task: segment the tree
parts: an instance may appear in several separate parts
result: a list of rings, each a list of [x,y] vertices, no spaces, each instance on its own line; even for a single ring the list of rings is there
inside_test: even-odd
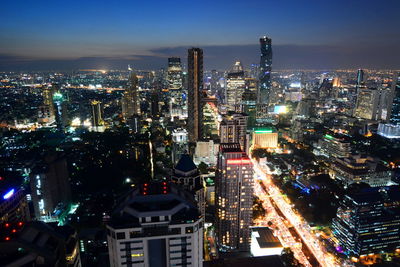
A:
[[[198,168],[201,174],[207,174],[208,172],[208,165],[206,163],[202,162],[198,165]]]

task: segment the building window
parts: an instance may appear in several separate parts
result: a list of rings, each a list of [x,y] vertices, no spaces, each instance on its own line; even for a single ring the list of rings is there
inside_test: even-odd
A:
[[[125,233],[124,232],[120,232],[116,234],[118,240],[119,239],[125,239]]]
[[[186,233],[193,233],[193,227],[186,227],[185,230]]]

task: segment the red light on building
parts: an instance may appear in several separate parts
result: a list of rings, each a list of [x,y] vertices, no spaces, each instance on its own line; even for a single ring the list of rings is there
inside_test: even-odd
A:
[[[143,192],[143,195],[146,195],[147,193],[148,192]]]
[[[10,237],[5,237],[5,240],[8,241],[10,240]]]
[[[7,224],[6,222],[5,227],[9,227],[10,226],[8,222]]]
[[[227,164],[236,164],[240,165],[249,164],[251,163],[251,160],[249,159],[228,159],[227,162]]]
[[[167,191],[163,191],[163,194],[167,194]]]
[[[16,233],[16,229],[14,229],[13,228],[12,233]]]
[[[146,183],[145,182],[144,187],[147,187],[149,185]]]
[[[23,222],[19,222],[18,225],[18,226],[22,226],[23,224]]]

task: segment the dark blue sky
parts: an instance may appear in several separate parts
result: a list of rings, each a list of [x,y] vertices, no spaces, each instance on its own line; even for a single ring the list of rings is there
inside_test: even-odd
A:
[[[344,67],[389,68],[400,68],[400,1],[396,0],[302,0],[270,1],[266,0],[230,1],[178,1],[128,1],[54,0],[50,1],[36,0],[2,0],[0,23],[0,70],[47,69],[63,70],[82,68],[121,68],[129,63],[138,68],[156,68],[165,66],[166,57],[173,55],[185,56],[185,49],[190,46],[205,47],[205,64],[207,68],[226,68],[235,60],[242,60],[246,64],[258,61],[259,51],[257,44],[260,35],[267,35],[272,38],[274,55],[273,66],[277,68],[340,68]]]

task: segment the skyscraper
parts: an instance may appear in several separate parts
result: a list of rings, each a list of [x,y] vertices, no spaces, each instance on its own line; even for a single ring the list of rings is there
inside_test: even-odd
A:
[[[370,120],[375,120],[378,108],[379,100],[379,91],[375,89],[361,88],[360,88],[358,92],[356,107],[353,115],[358,118]]]
[[[117,207],[107,227],[107,237],[110,262],[110,267],[125,266],[137,267],[142,266],[186,266],[201,267],[203,259],[203,220],[190,193],[185,191],[173,183],[161,182],[157,183],[144,183],[133,189]]]
[[[103,118],[102,120],[103,113],[102,106],[100,101],[93,100],[91,103],[92,115],[92,125],[93,127],[97,127],[103,125]]]
[[[252,221],[253,189],[253,174],[252,163],[245,153],[241,149],[239,143],[231,143],[229,144],[221,144],[218,159],[218,166],[216,174],[216,197],[217,219],[216,226],[218,241],[221,247],[230,250],[249,250],[251,235],[250,228]]]
[[[240,106],[242,103],[242,98],[246,87],[244,73],[242,65],[240,61],[236,61],[234,65],[230,71],[227,76],[225,93],[226,92],[225,100],[229,110],[234,111],[240,111]]]
[[[229,113],[224,115],[220,124],[220,135],[221,143],[239,143],[241,147],[242,151],[246,152],[249,148],[249,144],[247,136],[247,123],[248,115],[241,113]]]
[[[55,119],[58,131],[63,132],[65,129],[66,124],[67,120],[67,110],[66,101],[65,97],[61,92],[58,85],[53,85],[56,89],[54,90],[53,99],[53,108],[55,115]]]
[[[337,250],[346,254],[346,255],[358,257],[362,255],[385,253],[392,253],[400,246],[400,213],[399,215],[400,192],[397,186],[392,186],[382,188],[378,187],[365,189],[359,192],[345,195],[337,212],[336,218],[333,219],[332,227],[333,233],[338,242]]]
[[[360,69],[358,69],[357,74],[357,85],[358,87],[362,85],[364,82],[364,70]]]
[[[168,58],[168,62],[167,79],[169,92],[171,96],[178,104],[181,99],[182,97],[182,89],[183,85],[182,76],[182,72],[181,59],[178,57],[170,57],[172,58]]]
[[[188,111],[188,127],[189,141],[193,143],[201,139],[202,137],[202,104],[201,102],[203,86],[203,50],[199,48],[192,48],[188,50]]]
[[[259,78],[260,82],[259,85],[258,100],[258,104],[267,105],[269,104],[269,99],[271,87],[271,74],[272,56],[272,52],[271,39],[265,36],[261,38],[260,37],[261,54],[259,70]]]
[[[126,90],[122,99],[122,112],[124,119],[128,119],[134,115],[136,115],[140,114],[140,107],[138,89],[138,79],[135,73],[131,71],[129,78],[128,84],[128,88]]]

